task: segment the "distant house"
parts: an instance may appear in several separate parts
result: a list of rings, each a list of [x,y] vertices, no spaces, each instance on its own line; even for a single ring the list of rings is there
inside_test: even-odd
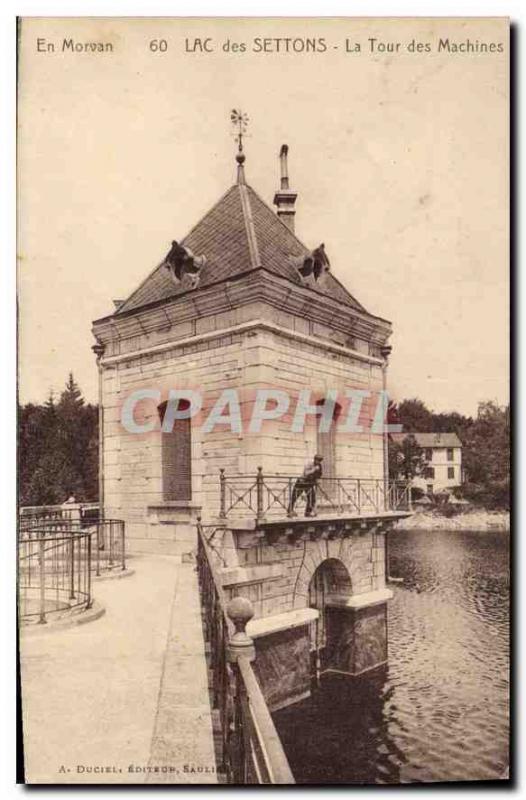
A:
[[[400,443],[409,435],[413,436],[424,454],[426,464],[423,474],[414,478],[413,483],[414,488],[421,488],[429,494],[435,494],[445,490],[460,486],[462,482],[462,443],[456,433],[402,433],[398,434],[391,434],[391,440]]]

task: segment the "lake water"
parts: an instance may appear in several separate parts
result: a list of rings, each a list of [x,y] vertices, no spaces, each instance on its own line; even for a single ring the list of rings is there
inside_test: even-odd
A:
[[[509,619],[509,534],[496,532],[399,531],[390,535],[390,575],[403,578],[403,584],[391,584],[395,597],[389,602],[389,665],[357,679],[334,676],[325,678],[321,688],[306,701],[273,714],[297,783],[387,783],[499,779],[508,764]]]

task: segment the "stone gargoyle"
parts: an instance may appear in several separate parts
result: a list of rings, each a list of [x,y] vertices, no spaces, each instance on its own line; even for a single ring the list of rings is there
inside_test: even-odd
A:
[[[291,258],[294,265],[298,271],[303,282],[310,282],[309,279],[318,282],[330,268],[330,263],[325,251],[324,242],[310,252],[301,256]]]
[[[179,286],[187,275],[191,289],[198,286],[200,278],[200,271],[207,261],[204,255],[197,256],[187,247],[174,240],[170,250],[162,263],[169,271],[174,283]]]

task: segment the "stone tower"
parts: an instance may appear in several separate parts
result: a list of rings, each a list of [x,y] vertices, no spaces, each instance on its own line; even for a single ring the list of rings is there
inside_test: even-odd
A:
[[[323,246],[306,247],[294,233],[294,206],[297,194],[289,189],[286,147],[281,147],[281,182],[275,197],[277,215],[245,180],[244,154],[241,148],[237,155],[237,180],[180,242],[174,242],[168,256],[112,314],[93,323],[100,377],[101,423],[101,500],[106,516],[125,519],[130,550],[182,554],[193,548],[195,515],[201,514],[204,520],[215,519],[219,509],[219,470],[226,475],[252,475],[261,466],[266,474],[299,474],[316,451],[322,451],[326,477],[382,478],[384,474],[384,438],[366,429],[361,433],[318,433],[313,415],[307,414],[303,431],[291,431],[291,420],[298,397],[310,407],[322,403],[329,390],[343,397],[349,388],[379,393],[385,382],[385,344],[391,333],[390,323],[368,312],[333,275]],[[264,422],[259,431],[249,427],[258,388],[284,391],[290,398],[290,407],[279,419]],[[170,389],[193,391],[200,396],[201,408],[191,419],[177,419],[169,433],[161,430]],[[211,431],[206,419],[223,391],[233,390],[239,399],[240,428],[219,421]],[[133,421],[142,432],[129,432],[122,423],[123,410],[132,392],[147,393],[133,408]]]

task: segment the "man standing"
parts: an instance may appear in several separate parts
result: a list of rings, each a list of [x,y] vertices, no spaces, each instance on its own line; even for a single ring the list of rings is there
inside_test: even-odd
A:
[[[305,516],[316,516],[316,491],[317,483],[322,475],[322,463],[323,457],[317,454],[312,461],[307,463],[301,477],[296,480],[293,488],[288,510],[288,515],[293,516],[295,503],[304,493],[306,496],[306,503]]]

